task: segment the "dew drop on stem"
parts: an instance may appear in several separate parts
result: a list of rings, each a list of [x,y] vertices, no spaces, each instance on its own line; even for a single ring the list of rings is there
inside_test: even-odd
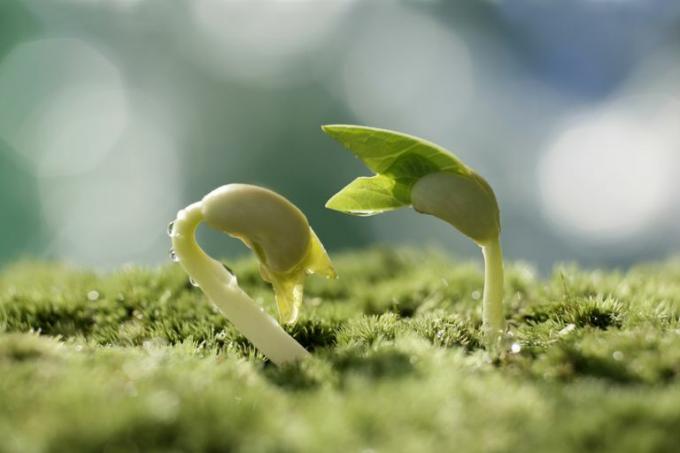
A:
[[[169,237],[173,237],[174,225],[175,221],[171,221],[168,225],[166,230]]]
[[[195,287],[199,287],[198,281],[197,283],[193,278],[194,277],[190,277],[189,280],[190,284]]]
[[[171,261],[175,262],[179,262],[179,258],[176,253],[174,249],[170,249],[169,253],[169,257]]]
[[[230,285],[238,285],[238,281],[236,276],[232,269],[228,266],[226,264],[222,263],[224,268],[230,275],[231,276],[231,280],[229,282]]]

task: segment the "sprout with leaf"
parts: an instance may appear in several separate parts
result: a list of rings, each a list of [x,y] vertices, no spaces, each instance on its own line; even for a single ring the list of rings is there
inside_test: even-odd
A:
[[[370,177],[359,177],[336,194],[327,202],[326,207],[345,213],[364,216],[373,215],[411,205],[418,212],[433,215],[452,225],[481,247],[485,262],[485,275],[483,305],[483,328],[487,344],[495,345],[504,331],[503,296],[503,261],[500,243],[500,226],[499,209],[493,190],[483,178],[444,148],[422,139],[395,131],[352,125],[329,125],[321,127],[324,132],[343,145],[376,174]]]
[[[235,276],[220,262],[209,257],[196,242],[195,233],[199,224],[204,221],[210,226],[242,241],[254,251],[259,260],[261,277],[273,285],[280,321],[284,323],[295,323],[303,296],[303,285],[306,274],[317,273],[329,277],[335,277],[335,271],[323,246],[300,210],[281,195],[261,187],[243,184],[229,184],[210,192],[199,202],[194,203],[179,212],[175,221],[170,224],[169,231],[172,241],[171,256],[182,265],[192,280],[249,341],[274,363],[281,364],[298,360],[307,356],[308,352],[243,291],[239,288]]]

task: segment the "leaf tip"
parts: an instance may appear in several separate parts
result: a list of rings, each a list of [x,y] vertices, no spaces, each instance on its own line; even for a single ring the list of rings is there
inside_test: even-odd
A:
[[[324,207],[328,209],[340,212],[346,212],[338,206],[337,199],[337,195],[339,194],[335,194],[325,203]]]
[[[335,137],[341,133],[343,129],[345,129],[348,127],[346,125],[336,124],[326,124],[328,125],[323,125],[321,126],[321,130],[326,134],[332,137]]]

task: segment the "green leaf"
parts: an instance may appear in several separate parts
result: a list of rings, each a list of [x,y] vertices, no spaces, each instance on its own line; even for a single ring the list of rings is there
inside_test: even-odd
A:
[[[356,179],[332,197],[326,204],[327,208],[354,215],[373,215],[410,205],[410,187],[388,177],[379,175],[371,177],[361,177]]]
[[[492,189],[484,179],[453,155],[437,145],[419,138],[393,131],[353,125],[329,125],[322,127],[323,131],[346,147],[377,174],[372,177],[358,178],[330,199],[327,204],[328,208],[355,215],[372,215],[410,205],[417,211],[435,216],[447,222],[480,245],[496,239],[500,233],[500,224],[498,204]]]
[[[463,175],[468,175],[472,172],[462,161],[442,147],[420,138],[398,132],[382,129],[353,125],[327,125],[322,127],[323,131],[331,137],[342,144],[361,160],[370,169],[377,174],[388,176],[405,185],[410,186],[421,177],[434,172],[445,171]]]

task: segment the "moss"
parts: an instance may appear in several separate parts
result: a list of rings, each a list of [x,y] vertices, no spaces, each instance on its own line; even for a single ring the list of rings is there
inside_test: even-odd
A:
[[[558,267],[545,281],[523,262],[508,266],[506,286],[507,316],[511,334],[500,352],[490,356],[480,341],[482,273],[479,266],[452,261],[433,252],[376,249],[337,256],[335,260],[341,279],[329,282],[317,278],[310,281],[300,322],[286,329],[314,354],[310,361],[281,368],[272,367],[190,284],[176,265],[153,268],[128,267],[109,274],[98,274],[53,263],[19,263],[0,272],[0,451],[426,451],[674,451],[680,418],[680,261],[646,264],[624,272],[586,271],[573,266]],[[259,279],[256,263],[250,260],[231,263],[243,287],[273,313],[271,290]]]

